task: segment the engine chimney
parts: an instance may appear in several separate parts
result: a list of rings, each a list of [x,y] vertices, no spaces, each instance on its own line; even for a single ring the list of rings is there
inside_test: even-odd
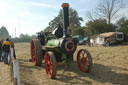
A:
[[[69,25],[69,4],[68,3],[64,3],[62,4],[63,12],[63,21],[64,19],[63,24],[64,28],[65,36],[68,36],[67,30],[68,31],[67,29]]]

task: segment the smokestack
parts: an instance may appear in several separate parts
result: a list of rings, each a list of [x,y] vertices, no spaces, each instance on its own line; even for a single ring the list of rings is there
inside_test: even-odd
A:
[[[66,35],[67,29],[69,25],[69,4],[68,3],[64,3],[62,4],[63,12],[63,21],[64,19],[63,24],[65,32],[65,36]]]

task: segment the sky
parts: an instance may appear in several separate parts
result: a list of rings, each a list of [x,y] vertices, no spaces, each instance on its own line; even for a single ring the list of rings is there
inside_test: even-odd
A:
[[[22,32],[22,34],[26,34],[30,35],[37,34],[35,33],[45,29],[48,25],[48,24],[54,17],[58,15],[59,11],[61,8],[62,3],[69,3],[70,7],[71,7],[77,11],[79,16],[83,18],[85,20],[82,23],[83,27],[88,20],[88,18],[86,16],[86,12],[89,11],[93,11],[96,7],[98,4],[100,0],[0,0],[0,27],[3,26],[5,26],[9,32],[9,34],[13,37],[18,37]],[[128,8],[126,7],[120,11],[120,13],[126,16],[128,16],[127,12],[128,10]],[[128,2],[128,0],[124,0],[126,5]]]

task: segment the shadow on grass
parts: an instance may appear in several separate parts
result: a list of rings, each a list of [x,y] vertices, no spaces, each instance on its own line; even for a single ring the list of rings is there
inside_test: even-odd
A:
[[[71,65],[71,68],[65,70],[65,65],[57,66],[57,71],[62,70],[63,72],[57,74],[57,78],[54,80],[59,81],[72,84],[75,85],[75,84],[78,85],[92,85],[92,81],[88,80],[88,78],[94,80],[98,82],[105,83],[109,83],[117,85],[127,85],[128,83],[128,69],[120,67],[110,66],[105,66],[101,64],[93,64],[92,71],[89,73],[84,73],[79,70],[77,64],[75,63]],[[30,64],[29,60],[19,59],[20,63],[20,68],[22,72],[28,72],[26,73],[31,72],[28,74],[32,75],[32,71],[35,70],[42,70],[43,67],[44,69],[44,64],[40,66],[28,65],[26,64]],[[24,85],[34,85],[32,84],[28,84],[24,82]],[[118,70],[118,72],[115,71]],[[73,72],[73,76],[72,74]],[[68,74],[65,74],[66,73]],[[23,79],[23,76],[22,77]]]
[[[44,68],[44,63],[41,63],[43,64],[39,66],[35,66],[32,62],[30,62],[28,58],[28,60],[22,59],[18,59],[20,66],[26,68],[31,69],[35,69],[42,70],[40,69]]]
[[[38,82],[33,81],[33,80],[35,77],[34,78],[33,73],[36,69],[36,71],[42,70],[42,67],[44,66],[36,66],[33,64],[31,64],[33,63],[28,60],[22,59],[18,59],[20,68],[20,73],[21,85],[39,85]],[[25,77],[25,78],[24,79],[24,77]],[[29,80],[26,80],[27,79]],[[36,79],[35,78],[35,80],[36,80]]]
[[[104,83],[108,82],[113,84],[120,85],[128,85],[128,80],[127,82],[128,77],[128,73],[126,73],[126,70],[128,72],[128,69],[123,68],[121,67],[109,66],[105,66],[101,64],[94,64],[91,74],[92,76],[89,77],[97,81]],[[124,72],[125,71],[125,73],[120,73],[123,72]],[[118,70],[118,72],[115,71]]]
[[[105,66],[100,64],[94,64],[91,72],[89,73],[84,73],[79,70],[76,64],[73,64],[71,68],[66,71],[69,72],[69,75],[59,74],[58,77],[59,75],[59,79],[56,79],[63,82],[71,82],[72,84],[72,79],[79,80],[79,82],[74,82],[74,84],[80,84],[80,85],[85,83],[85,84],[89,85],[93,84],[85,79],[88,78],[89,78],[97,81],[103,83],[109,83],[117,85],[128,85],[128,79],[127,81],[128,77],[128,73],[119,73],[115,72],[117,70],[121,72],[123,71],[127,71],[128,72],[128,69],[123,68],[119,67],[110,66],[109,68],[109,66]],[[76,74],[75,76],[69,76],[70,74],[70,72],[72,72]],[[78,83],[81,82],[83,83]]]
[[[70,68],[66,68],[65,65],[66,64],[62,64],[57,67],[57,70],[60,71],[61,69],[61,72],[57,74],[56,80],[59,81],[73,85],[92,85],[92,82],[91,82],[85,78],[88,76],[81,76],[84,74],[81,72],[80,71],[77,67],[76,64],[73,63]]]

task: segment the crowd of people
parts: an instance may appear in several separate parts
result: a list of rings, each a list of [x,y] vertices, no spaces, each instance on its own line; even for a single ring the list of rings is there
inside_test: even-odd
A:
[[[5,41],[2,39],[0,41],[0,62],[2,62],[3,60],[4,64],[8,64],[8,56],[10,52],[10,47],[14,48],[14,44],[11,40],[10,41],[8,37]],[[13,55],[14,53],[14,57],[16,60],[15,51],[14,49],[13,53],[14,51]]]

